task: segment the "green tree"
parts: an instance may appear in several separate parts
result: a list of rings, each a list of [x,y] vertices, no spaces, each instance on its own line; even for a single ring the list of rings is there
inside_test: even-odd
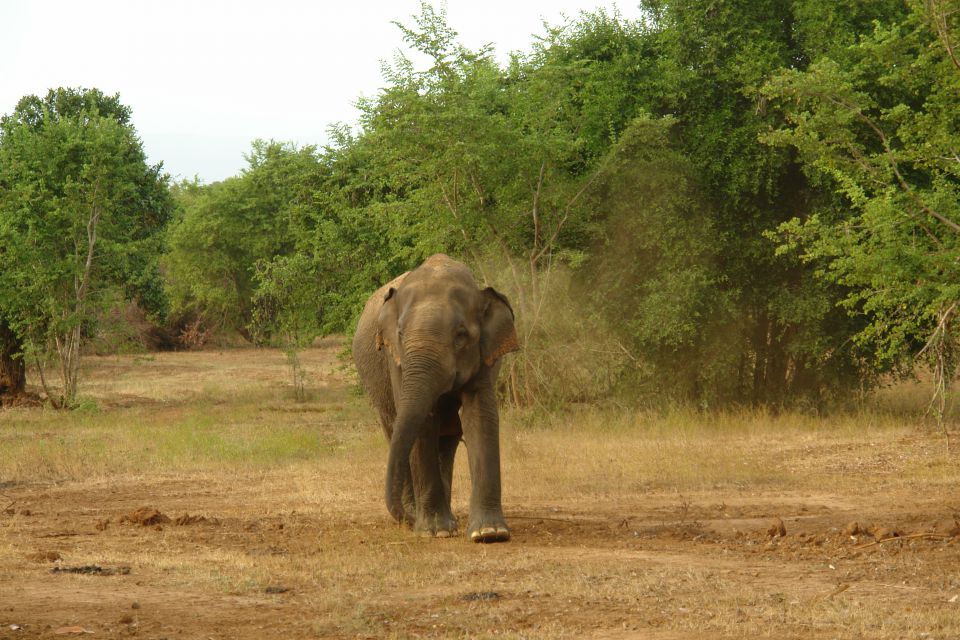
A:
[[[185,182],[173,189],[179,207],[167,235],[168,249],[163,261],[167,290],[174,315],[180,318],[193,317],[210,329],[236,331],[248,339],[252,338],[248,331],[252,316],[252,300],[256,288],[255,271],[257,263],[293,253],[301,226],[307,223],[319,177],[320,167],[314,146],[299,148],[289,144],[256,140],[247,158],[248,167],[238,176],[210,185]]]
[[[378,242],[380,259],[368,262],[391,276],[410,268],[432,252],[445,251],[467,258],[484,278],[505,289],[516,309],[525,350],[507,372],[512,397],[528,403],[548,390],[539,382],[550,379],[557,363],[536,357],[545,354],[550,331],[542,326],[560,316],[547,308],[558,301],[558,287],[550,280],[582,262],[596,223],[584,197],[597,184],[608,149],[631,116],[621,110],[630,103],[630,89],[624,82],[606,88],[607,81],[621,76],[611,70],[611,59],[623,70],[633,68],[623,60],[637,55],[628,29],[617,18],[597,13],[574,32],[598,42],[611,41],[608,53],[598,43],[596,60],[576,59],[576,53],[554,54],[567,33],[566,27],[550,31],[549,40],[528,56],[515,56],[506,70],[498,67],[489,49],[471,51],[459,45],[443,14],[424,4],[412,26],[399,25],[408,46],[428,59],[427,69],[418,69],[409,58],[400,55],[385,73],[389,85],[376,100],[362,101],[361,133],[341,139],[346,143],[331,151],[331,172],[340,191],[333,206],[322,208],[322,216],[353,219],[359,237],[363,228],[380,228],[391,240]],[[317,253],[329,249],[329,241]]]
[[[731,303],[716,308],[727,315],[714,321],[731,329],[716,356],[729,367],[714,388],[704,388],[705,400],[777,405],[808,399],[816,404],[858,388],[866,372],[858,351],[846,347],[858,321],[833,311],[838,288],[815,278],[811,267],[777,256],[764,233],[792,217],[805,217],[825,200],[832,200],[832,192],[803,172],[801,163],[792,149],[763,144],[760,137],[783,122],[782,112],[769,108],[761,87],[782,68],[804,69],[813,60],[856,40],[872,21],[899,12],[896,2],[856,3],[817,3],[806,0],[766,0],[751,3],[705,0],[644,1],[658,69],[640,101],[654,115],[671,115],[676,121],[673,131],[674,148],[689,159],[710,205],[719,276],[716,281],[717,294]]]
[[[62,387],[58,397],[47,391],[55,406],[72,406],[75,402],[85,325],[92,323],[98,311],[119,296],[146,299],[146,306],[156,308],[156,258],[160,249],[159,237],[172,209],[161,165],[149,165],[130,119],[130,111],[114,96],[106,96],[97,90],[61,89],[51,90],[44,99],[29,95],[20,101],[13,113],[0,120],[0,313],[21,355],[31,353],[42,366],[47,354],[55,354]]]
[[[723,344],[731,329],[721,323],[729,315],[724,307],[730,305],[729,294],[722,293],[711,207],[690,161],[671,147],[669,140],[672,119],[655,120],[641,116],[624,131],[610,153],[613,158],[587,200],[597,210],[603,221],[602,231],[585,264],[582,290],[591,307],[620,327],[620,339],[624,341],[636,363],[633,374],[625,376],[628,385],[654,391],[661,397],[681,401],[702,399],[704,389],[718,386],[717,377],[727,376],[736,363],[725,362]]]
[[[820,207],[807,219],[796,218],[779,227],[782,252],[798,252],[802,260],[816,267],[820,277],[843,288],[842,307],[863,322],[854,339],[880,371],[910,371],[918,354],[928,358],[934,369],[941,416],[947,384],[955,373],[960,333],[955,321],[960,301],[960,156],[960,67],[953,44],[960,24],[960,3],[955,0],[911,1],[909,15],[878,24],[858,42],[813,63],[808,70],[783,72],[766,86],[765,95],[779,104],[787,116],[787,124],[766,136],[768,142],[797,149],[813,179],[822,181],[838,194],[831,206]]]
[[[256,263],[254,278],[256,286],[252,301],[251,333],[261,342],[276,344],[285,351],[291,370],[295,398],[299,401],[305,400],[304,373],[299,354],[322,332],[322,291],[318,281],[316,266],[306,254],[298,252],[288,256],[277,256],[271,260],[264,260]]]

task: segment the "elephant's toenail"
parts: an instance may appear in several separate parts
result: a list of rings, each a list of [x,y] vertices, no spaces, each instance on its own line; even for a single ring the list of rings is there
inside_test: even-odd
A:
[[[451,536],[450,532],[446,530],[438,530],[435,535],[438,538],[447,538]]]

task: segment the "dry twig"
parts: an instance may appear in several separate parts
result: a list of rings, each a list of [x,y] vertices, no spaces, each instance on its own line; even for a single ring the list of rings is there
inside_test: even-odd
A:
[[[856,550],[858,550],[882,544],[886,542],[897,540],[919,539],[948,540],[955,536],[945,535],[947,534],[925,533],[918,533],[900,536],[891,536],[853,547]]]
[[[847,584],[841,584],[835,589],[821,598],[823,600],[828,600],[841,593],[849,589],[853,585]]]

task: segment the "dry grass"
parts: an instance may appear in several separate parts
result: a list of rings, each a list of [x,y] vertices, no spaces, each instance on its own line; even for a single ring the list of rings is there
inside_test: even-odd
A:
[[[13,623],[24,627],[15,637],[48,637],[59,626],[79,624],[103,637],[408,637],[606,638],[793,637],[948,638],[960,635],[960,582],[954,568],[960,560],[958,541],[914,539],[858,550],[840,531],[851,519],[920,532],[960,511],[960,465],[941,437],[897,410],[828,418],[752,413],[708,415],[680,410],[651,414],[585,408],[549,415],[511,410],[503,418],[504,501],[515,539],[506,545],[476,546],[461,537],[445,541],[419,538],[389,522],[381,498],[386,445],[368,406],[336,359],[339,345],[328,344],[307,353],[309,401],[295,403],[282,353],[252,350],[91,359],[84,412],[13,410],[0,416],[0,639]],[[170,516],[205,515],[217,523],[139,528],[119,519],[141,505],[152,505]],[[50,550],[62,555],[59,565],[130,566],[130,576],[55,575],[30,556]],[[469,477],[461,454],[455,475],[455,512],[464,516]],[[770,540],[765,531],[775,516],[786,522],[787,537]]]

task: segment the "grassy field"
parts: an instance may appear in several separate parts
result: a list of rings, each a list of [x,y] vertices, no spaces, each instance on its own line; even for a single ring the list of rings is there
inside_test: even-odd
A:
[[[262,349],[90,358],[83,388],[84,406],[72,413],[20,408],[0,413],[0,638],[60,637],[90,631],[93,637],[309,638],[313,637],[666,638],[952,638],[960,636],[960,488],[960,455],[949,451],[944,437],[909,412],[920,400],[900,389],[861,414],[826,418],[758,413],[705,415],[694,412],[630,413],[620,410],[576,409],[549,416],[509,410],[503,417],[504,504],[514,535],[509,544],[473,545],[462,536],[448,540],[422,539],[391,522],[381,501],[386,445],[373,412],[356,392],[351,370],[336,358],[342,345],[332,341],[305,353],[309,399],[294,403],[283,354]],[[454,509],[464,518],[469,481],[462,449],[454,481]]]

